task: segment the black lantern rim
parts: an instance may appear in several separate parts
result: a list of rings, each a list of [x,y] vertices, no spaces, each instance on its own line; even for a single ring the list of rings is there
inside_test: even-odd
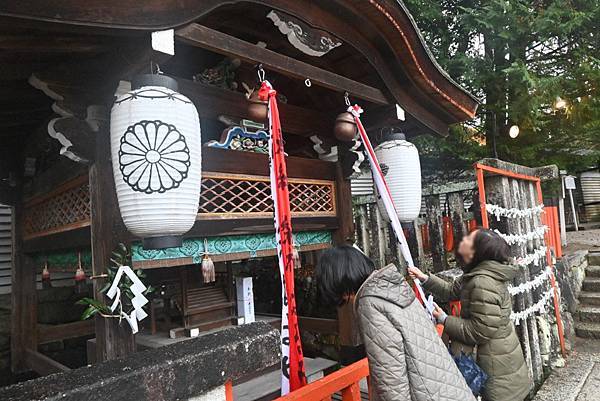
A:
[[[132,90],[139,89],[145,86],[155,86],[164,87],[176,92],[178,91],[178,85],[177,81],[173,78],[164,75],[158,74],[140,74],[133,77],[131,82],[131,86]]]

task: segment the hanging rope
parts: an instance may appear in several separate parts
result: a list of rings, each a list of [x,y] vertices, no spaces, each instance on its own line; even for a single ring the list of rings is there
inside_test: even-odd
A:
[[[364,111],[357,105],[351,106],[347,92],[345,95],[345,101],[348,106],[348,111],[353,115],[360,136],[365,148],[376,186],[391,222],[392,227],[400,247],[402,255],[409,267],[414,267],[414,263],[403,231],[394,207],[392,197],[384,177],[369,138],[359,116]],[[424,305],[431,317],[435,308],[432,296],[427,298],[424,293],[419,279],[414,279],[417,296]]]
[[[259,65],[258,76],[263,79],[258,95],[260,99],[268,102],[268,108],[270,135],[269,144],[271,193],[274,205],[274,222],[282,289],[282,325],[281,336],[282,356],[281,365],[282,373],[281,393],[284,395],[305,385],[306,379],[303,354],[297,315],[294,285],[294,264],[293,255],[294,251],[287,171],[284,148],[277,102],[277,93],[268,81],[264,80],[264,71]]]

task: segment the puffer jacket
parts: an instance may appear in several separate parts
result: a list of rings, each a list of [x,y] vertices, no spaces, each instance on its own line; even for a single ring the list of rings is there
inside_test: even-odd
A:
[[[460,317],[449,316],[446,321],[444,331],[453,343],[452,350],[460,350],[463,344],[466,351],[477,345],[477,364],[490,376],[484,387],[484,400],[495,401],[522,401],[528,394],[532,386],[519,340],[516,334],[514,326],[510,319],[512,308],[511,297],[507,288],[508,282],[512,281],[518,271],[517,267],[493,261],[484,261],[452,283],[432,275],[424,282],[424,289],[433,293],[435,299],[443,302],[460,299],[461,303],[461,312]]]
[[[416,299],[413,291],[393,264],[374,272],[362,285],[355,298],[355,310],[369,362],[373,400],[391,401],[474,401],[475,399],[435,329],[424,308]]]

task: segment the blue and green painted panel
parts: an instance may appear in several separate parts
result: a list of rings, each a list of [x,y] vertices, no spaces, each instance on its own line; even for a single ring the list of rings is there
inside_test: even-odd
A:
[[[238,253],[249,253],[251,257],[256,257],[258,251],[271,250],[276,249],[276,244],[275,235],[271,233],[259,234],[231,236],[221,236],[201,238],[194,238],[184,239],[183,243],[181,247],[171,248],[156,250],[149,250],[143,249],[141,243],[136,243],[132,244],[132,258],[134,262],[184,258],[192,258],[194,263],[200,263],[203,256],[206,252],[210,255],[218,255]],[[294,244],[300,247],[309,245],[324,244],[331,244],[332,240],[332,234],[328,231],[316,231],[314,232],[302,232],[294,233]],[[205,238],[207,248],[205,250]]]

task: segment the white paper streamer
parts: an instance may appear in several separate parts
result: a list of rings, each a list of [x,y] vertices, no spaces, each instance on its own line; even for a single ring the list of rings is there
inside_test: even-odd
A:
[[[514,324],[518,326],[521,322],[525,320],[532,315],[539,312],[545,312],[547,304],[552,297],[554,289],[551,286],[541,297],[539,301],[535,304],[522,311],[516,312],[512,312],[510,317]]]
[[[550,266],[546,266],[546,268],[539,273],[536,277],[529,281],[522,283],[517,286],[508,285],[508,289],[509,293],[514,296],[515,295],[530,291],[540,286],[548,280],[552,273]]]
[[[497,233],[510,245],[523,244],[536,239],[543,239],[548,227],[544,225],[536,228],[532,231],[521,234],[504,234],[497,230],[493,230]]]
[[[138,333],[138,322],[144,319],[147,315],[143,308],[149,301],[143,294],[147,288],[140,280],[129,266],[120,266],[106,295],[114,301],[110,308],[113,313],[121,303],[120,298],[121,292],[118,286],[123,274],[127,275],[132,282],[130,289],[134,295],[131,301],[132,302],[133,310],[128,314],[121,310],[120,313],[122,318],[124,318],[130,325],[133,334]]]
[[[523,267],[527,266],[533,263],[537,267],[539,264],[541,259],[546,257],[547,247],[543,246],[522,257],[515,258],[514,264],[518,266]]]
[[[500,217],[515,218],[522,218],[536,216],[540,214],[544,211],[544,205],[540,204],[533,207],[524,209],[512,208],[505,208],[498,205],[492,204],[486,204],[486,211],[490,214],[494,215],[498,221]]]

